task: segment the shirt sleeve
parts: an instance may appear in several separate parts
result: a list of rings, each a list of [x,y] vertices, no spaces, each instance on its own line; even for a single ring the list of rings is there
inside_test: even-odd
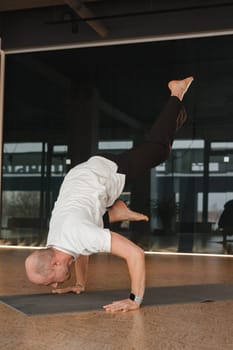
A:
[[[80,226],[81,230],[79,238],[78,238],[81,250],[82,250],[81,255],[89,255],[102,252],[110,253],[111,251],[111,234],[109,229],[107,229],[101,228],[93,224],[89,223],[84,223]]]
[[[74,251],[76,255],[89,255],[101,252],[111,253],[111,235],[110,230],[99,227],[93,223],[86,220],[80,221],[78,218],[72,215],[73,216],[69,216],[63,226],[59,241],[59,246],[70,251]]]

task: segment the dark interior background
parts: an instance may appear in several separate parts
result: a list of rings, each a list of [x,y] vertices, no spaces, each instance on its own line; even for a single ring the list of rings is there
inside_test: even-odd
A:
[[[195,80],[184,101],[189,117],[188,122],[177,135],[176,140],[189,140],[188,148],[174,150],[160,178],[156,169],[133,188],[126,189],[125,198],[133,208],[152,215],[153,209],[152,200],[170,200],[175,192],[178,196],[179,212],[175,229],[165,235],[161,231],[161,227],[141,225],[118,229],[146,249],[214,253],[231,253],[231,242],[218,227],[218,220],[224,205],[220,203],[214,223],[210,214],[211,193],[221,193],[229,201],[232,193],[232,161],[233,117],[232,87],[233,77],[233,40],[231,22],[232,5],[230,1],[222,3],[218,1],[192,1],[136,2],[134,8],[130,2],[84,1],[85,5],[109,30],[105,37],[96,31],[76,12],[68,6],[60,3],[55,6],[48,2],[46,7],[39,0],[36,6],[18,8],[0,7],[0,27],[2,39],[2,47],[6,52],[4,117],[3,132],[4,141],[3,186],[3,211],[9,206],[10,210],[2,225],[2,240],[12,242],[43,243],[52,207],[62,180],[68,168],[66,161],[71,157],[66,147],[70,142],[70,133],[77,131],[76,144],[80,159],[98,150],[98,142],[128,141],[137,142],[153,122],[169,95],[167,84],[170,79],[179,79],[192,74]],[[12,203],[19,201],[18,192],[27,192],[27,198],[24,194],[22,207],[34,207],[33,197],[37,199],[36,213],[29,210],[23,214]],[[214,142],[222,142],[227,145],[213,152],[210,145]],[[195,140],[202,140],[205,145],[197,150],[192,149]],[[200,170],[197,177],[190,168],[191,164],[200,164]],[[212,174],[209,170],[209,163],[218,164],[219,170]],[[230,161],[225,169],[221,159],[227,155]],[[80,109],[76,113],[75,95],[78,99]],[[38,150],[29,149],[31,144],[37,144]],[[64,149],[58,152],[54,147],[61,145]],[[22,152],[22,144],[27,144]]]

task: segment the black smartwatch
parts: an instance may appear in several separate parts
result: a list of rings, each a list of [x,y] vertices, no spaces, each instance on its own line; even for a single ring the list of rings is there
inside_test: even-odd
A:
[[[143,299],[143,297],[136,296],[135,294],[131,293],[130,292],[129,299],[138,303],[142,303]]]

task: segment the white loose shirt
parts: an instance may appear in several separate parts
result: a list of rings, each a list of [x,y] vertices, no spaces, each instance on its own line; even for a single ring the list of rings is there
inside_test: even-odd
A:
[[[111,251],[111,235],[109,229],[103,229],[103,216],[107,208],[111,206],[121,193],[125,183],[125,175],[117,173],[117,165],[113,162],[101,156],[94,156],[87,161],[76,166],[67,173],[61,186],[60,191],[51,216],[47,241],[47,246],[66,252],[72,255],[76,258],[80,255],[90,255],[94,253]]]

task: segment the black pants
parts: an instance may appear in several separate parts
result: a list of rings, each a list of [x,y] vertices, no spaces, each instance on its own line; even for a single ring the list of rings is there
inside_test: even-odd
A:
[[[100,154],[102,156],[115,162],[118,166],[118,172],[126,175],[126,184],[134,181],[150,169],[163,162],[169,157],[174,136],[176,132],[183,124],[187,118],[185,110],[180,100],[177,97],[171,96],[164,108],[152,126],[145,139],[141,144],[129,150],[125,151],[120,154],[116,155],[108,153]],[[104,227],[110,227],[108,212],[107,211],[103,217]]]
[[[105,153],[100,155],[115,162],[118,166],[118,172],[126,175],[126,184],[130,183],[138,178],[148,170],[162,163],[168,158],[175,133],[183,124],[186,119],[186,112],[180,100],[176,96],[171,96],[164,108],[152,126],[142,143],[135,147],[122,153],[117,155]]]

